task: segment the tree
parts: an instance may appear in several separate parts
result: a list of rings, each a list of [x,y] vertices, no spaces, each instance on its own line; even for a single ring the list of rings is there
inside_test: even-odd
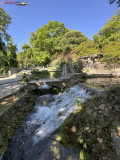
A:
[[[48,63],[53,58],[56,53],[61,52],[61,48],[60,43],[61,39],[63,39],[65,34],[69,31],[68,30],[65,26],[64,23],[60,23],[57,21],[49,21],[47,25],[44,25],[36,31],[36,33],[31,32],[30,43],[33,52],[34,62],[36,64],[42,65]]]
[[[102,61],[112,63],[120,63],[120,42],[112,42],[102,48],[102,52],[103,56]]]
[[[83,42],[79,45],[74,48],[73,51],[74,52],[80,56],[87,57],[94,57],[95,54],[99,54],[100,53],[98,49],[97,50],[96,45],[93,41],[89,40],[90,41]]]
[[[24,51],[19,52],[17,56],[17,59],[20,66],[24,66],[28,68],[29,67],[33,66],[34,64],[34,57],[35,59],[33,52],[33,51],[30,45],[25,43],[26,44],[22,45],[22,50]]]
[[[22,50],[24,50],[24,51],[29,49],[30,47],[30,45],[25,43],[26,44],[22,45]]]
[[[110,4],[113,4],[115,1],[118,6],[119,8],[120,6],[120,0],[109,0]]]
[[[97,45],[100,49],[101,48],[106,45],[110,42],[113,42],[120,41],[120,8],[117,13],[117,14],[114,15],[111,19],[107,21],[103,28],[96,34],[93,36],[94,40],[94,41]]]
[[[24,66],[25,56],[24,51],[22,51],[18,53],[17,56],[17,60],[20,67]]]
[[[8,41],[10,37],[7,32],[8,27],[11,22],[11,16],[10,18],[9,14],[7,14],[0,6],[0,35],[2,42],[3,40],[3,39]]]
[[[46,51],[39,51],[41,52],[36,52],[35,55],[35,64],[40,66],[44,66],[48,64],[50,61],[50,54]]]
[[[82,42],[89,40],[88,39],[84,34],[79,31],[72,30],[68,32],[67,32],[61,42],[61,46],[64,53],[68,53],[71,52],[74,47],[78,45]]]
[[[0,7],[0,70],[1,70],[0,72],[7,71],[9,67],[9,59],[7,53],[7,47],[5,43],[6,41],[7,43],[10,39],[10,37],[7,32],[8,27],[11,22],[11,19],[9,15]]]
[[[17,67],[18,65],[17,59],[16,58],[17,46],[13,44],[13,40],[11,39],[8,43],[7,52],[8,50],[9,62],[9,67]]]
[[[54,55],[57,52],[61,51],[60,44],[59,46],[60,40],[64,37],[65,33],[69,30],[65,27],[64,23],[60,23],[57,21],[48,21],[50,22],[46,25],[44,25],[35,32],[37,33],[33,33],[32,31],[31,36],[33,37],[30,37],[30,43],[33,49],[38,52],[39,51],[44,51],[49,52],[50,55]]]
[[[106,67],[110,70],[111,73],[116,70],[115,69],[120,63],[120,42],[112,42],[102,48],[103,59],[102,57],[101,62],[105,62],[106,63]]]

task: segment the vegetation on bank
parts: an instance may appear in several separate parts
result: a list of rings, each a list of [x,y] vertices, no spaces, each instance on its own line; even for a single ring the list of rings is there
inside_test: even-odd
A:
[[[33,109],[35,103],[35,99],[34,95],[28,94],[26,94],[25,97],[24,102],[21,102],[21,104],[16,103],[9,107],[8,111],[1,117],[0,118],[0,123],[1,121],[0,126],[0,155],[1,155],[5,152],[6,152],[9,146],[9,144],[13,136],[14,135],[17,128],[20,127],[23,121],[25,116]]]
[[[115,102],[115,97],[120,95],[119,88],[115,89],[113,87],[113,89],[103,94],[95,94],[86,102],[81,104],[79,97],[76,101],[76,105],[78,105],[78,109],[72,113],[70,115],[65,121],[63,125],[60,127],[59,131],[59,135],[57,138],[60,142],[66,146],[72,146],[74,149],[78,154],[80,158],[80,160],[89,160],[91,159],[96,160],[109,159],[116,160],[117,158],[114,150],[113,143],[111,137],[111,132],[112,130],[116,130],[115,126],[113,126],[113,122],[119,122],[119,111],[116,110],[115,103],[119,103],[118,101]]]

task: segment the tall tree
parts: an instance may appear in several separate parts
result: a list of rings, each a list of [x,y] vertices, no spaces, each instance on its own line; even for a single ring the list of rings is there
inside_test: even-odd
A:
[[[7,31],[8,27],[11,22],[11,18],[0,6],[0,71],[1,69],[0,73],[1,72],[8,70],[9,64],[9,59],[7,53],[7,47],[5,43],[5,40],[7,43],[10,39],[10,35],[8,35]]]
[[[39,64],[38,63],[39,61],[40,65],[48,63],[56,53],[57,52],[61,52],[61,48],[60,43],[61,39],[63,39],[65,34],[69,31],[68,30],[65,26],[64,23],[60,23],[57,21],[49,21],[47,25],[44,25],[35,32],[37,33],[31,33],[30,41],[31,47],[33,51],[35,59],[35,63]]]
[[[116,2],[117,6],[120,7],[120,0],[109,0],[110,4],[114,4],[112,3]]]
[[[64,37],[61,41],[61,46],[64,53],[68,53],[68,52],[72,51],[73,48],[78,45],[82,42],[89,40],[88,39],[84,34],[79,31],[72,30],[68,32],[67,32]]]
[[[103,28],[96,34],[93,36],[95,42],[98,46],[99,47],[101,48],[106,45],[110,42],[113,42],[120,41],[120,9],[116,12],[118,13],[114,15],[111,19],[107,21]]]
[[[6,13],[0,6],[0,35],[2,42],[3,40],[3,39],[8,41],[10,37],[7,32],[8,27],[11,22],[11,18],[8,13]]]
[[[8,50],[9,62],[9,67],[17,67],[18,63],[16,58],[17,46],[13,44],[13,40],[11,39],[8,43],[7,52]]]
[[[90,41],[83,42],[79,45],[74,48],[73,51],[74,52],[80,56],[89,57],[95,57],[93,56],[100,53],[96,46],[96,45],[93,41],[89,40]]]

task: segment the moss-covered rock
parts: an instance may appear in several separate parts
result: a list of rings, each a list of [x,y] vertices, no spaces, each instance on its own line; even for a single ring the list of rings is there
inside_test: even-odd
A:
[[[111,137],[111,133],[114,129],[115,131],[115,127],[112,123],[117,121],[120,122],[120,111],[116,112],[115,105],[113,105],[114,98],[116,95],[120,98],[120,91],[118,88],[114,88],[110,90],[100,94],[95,94],[88,100],[84,103],[80,105],[80,104],[77,99],[76,103],[79,106],[77,110],[70,114],[70,115],[66,120],[59,130],[59,135],[62,143],[66,146],[72,146],[79,155],[80,156],[80,160],[102,160],[106,159],[107,160],[109,159],[114,160],[118,160],[118,158],[115,151],[113,146],[114,143]],[[109,102],[109,95],[110,97],[112,92],[113,100]],[[119,108],[118,106],[117,109]]]

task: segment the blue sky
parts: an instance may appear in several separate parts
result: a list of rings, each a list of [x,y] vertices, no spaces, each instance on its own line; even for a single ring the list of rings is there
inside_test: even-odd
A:
[[[65,26],[70,29],[78,30],[85,34],[88,38],[92,39],[93,35],[99,31],[104,25],[106,21],[107,20],[111,18],[117,11],[118,7],[114,4],[109,6],[109,1],[107,0],[27,0],[24,2],[28,2],[28,6],[17,6],[14,4],[5,4],[1,5],[1,2],[5,0],[0,0],[0,7],[1,7],[10,15],[12,19],[12,23],[9,25],[9,29],[8,32],[14,39],[14,43],[17,44],[19,50],[21,50],[21,46],[25,43],[29,43],[30,32],[34,32],[43,25],[48,23],[48,21],[56,20],[60,22],[64,22]],[[11,0],[14,1],[20,1],[18,0]]]

